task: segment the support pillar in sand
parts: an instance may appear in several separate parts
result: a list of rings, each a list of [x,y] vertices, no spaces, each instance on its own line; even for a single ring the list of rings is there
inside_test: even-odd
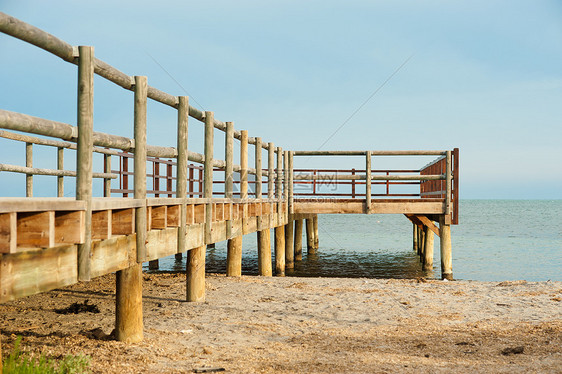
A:
[[[294,268],[294,232],[293,219],[291,214],[289,214],[288,222],[285,226],[285,251],[286,269],[290,269]]]
[[[319,247],[319,243],[318,224],[318,216],[316,213],[313,217],[313,221],[314,243],[314,249],[318,249]]]
[[[441,264],[441,274],[443,279],[453,280],[452,261],[452,251],[451,240],[450,225],[445,218],[449,218],[445,215],[441,215],[439,220],[440,242]]]
[[[275,228],[274,234],[275,242],[275,274],[278,276],[285,276],[285,226],[280,226]]]
[[[294,221],[295,222],[294,235],[294,261],[302,261],[302,249],[303,227],[303,219],[299,219]]]
[[[175,260],[177,261],[181,261],[183,257],[182,254],[183,253],[176,253],[175,256]]]
[[[316,251],[315,245],[314,228],[314,221],[312,217],[306,219],[306,227],[307,249],[307,253],[315,253]]]
[[[153,260],[149,261],[149,270],[158,270],[159,268],[159,260],[157,259],[155,260]]]
[[[418,253],[418,226],[415,224],[413,224],[413,248],[414,252]]]
[[[425,271],[431,271],[433,268],[434,244],[434,239],[435,233],[425,225],[424,230],[425,234],[424,253],[422,265],[422,269]]]
[[[423,229],[419,229],[419,236],[418,243],[419,247],[418,254],[420,258],[420,262],[424,261],[423,260],[424,255],[425,251],[425,232]]]
[[[270,230],[266,229],[257,232],[258,240],[258,268],[260,276],[272,276],[272,269],[271,246],[271,237]]]
[[[142,264],[140,263],[116,272],[116,314],[115,337],[118,341],[123,341],[129,343],[140,342],[143,338],[143,324],[142,301]]]
[[[186,292],[186,300],[189,302],[205,302],[205,260],[206,246],[205,245],[192,249],[188,252],[186,264],[187,283]]]
[[[238,236],[228,240],[227,245],[227,263],[226,276],[233,276],[237,277],[241,276],[242,247],[242,236]]]

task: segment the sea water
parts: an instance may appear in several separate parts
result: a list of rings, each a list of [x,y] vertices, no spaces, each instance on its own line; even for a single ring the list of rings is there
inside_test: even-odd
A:
[[[551,280],[562,281],[562,200],[461,200],[459,225],[452,226],[453,272],[456,279],[491,281],[512,280],[542,281]],[[394,278],[440,277],[439,237],[435,236],[434,263],[434,272],[423,272],[418,257],[413,250],[412,239],[412,223],[402,215],[319,215],[319,248],[316,254],[308,254],[306,248],[306,238],[303,236],[303,260],[295,263],[295,269],[287,269],[287,276]],[[242,274],[257,275],[257,234],[244,235]],[[224,273],[226,268],[226,242],[216,243],[216,248],[207,250],[206,266],[207,272]],[[175,260],[174,255],[160,260],[160,270],[185,270],[185,255],[182,261]]]

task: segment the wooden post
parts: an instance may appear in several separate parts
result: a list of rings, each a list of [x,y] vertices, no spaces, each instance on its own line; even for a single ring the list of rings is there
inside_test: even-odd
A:
[[[295,220],[295,224],[294,235],[295,235],[294,242],[294,261],[302,261],[302,249],[303,227],[303,220],[301,219],[297,219],[299,220]]]
[[[425,233],[424,256],[423,255],[422,269],[425,271],[433,271],[434,242],[434,232],[426,226],[424,228]]]
[[[293,215],[288,213],[288,221],[285,227],[285,249],[286,269],[290,269],[294,268],[294,236]]]
[[[318,216],[316,213],[313,217],[314,233],[314,248],[317,250],[319,247],[319,242],[318,223]]]
[[[275,152],[274,143],[269,141],[268,146],[268,199],[274,199],[275,195],[274,186],[274,158]]]
[[[371,203],[371,151],[367,151],[366,154],[366,213],[370,215]]]
[[[186,300],[189,302],[205,302],[205,261],[206,245],[189,250],[188,252],[186,264],[187,282],[186,293],[187,295]]]
[[[260,276],[272,276],[272,270],[271,247],[271,237],[270,230],[266,229],[257,232],[258,240],[258,267]]]
[[[452,250],[451,241],[450,224],[446,224],[446,215],[440,215],[440,223],[439,227],[440,235],[440,243],[441,263],[441,267],[442,279],[453,280],[452,261]]]
[[[292,214],[294,213],[294,209],[293,202],[294,204],[293,191],[293,177],[294,179],[293,170],[293,161],[294,151],[290,151],[289,154],[289,161],[288,166],[289,170],[288,177],[288,181],[289,195],[288,199],[289,213]]]
[[[419,250],[418,254],[420,257],[420,263],[424,262],[423,261],[424,256],[425,252],[425,231],[424,229],[420,229],[419,231],[420,237],[418,241],[420,247]]]
[[[80,46],[79,51],[78,74],[78,99],[77,122],[78,131],[76,171],[77,171],[76,184],[76,199],[86,201],[86,209],[84,221],[85,233],[85,238],[84,243],[78,245],[78,279],[84,281],[90,281],[91,237],[92,211],[92,162],[93,140],[93,95],[94,73],[94,47]]]
[[[111,180],[110,178],[106,178],[105,180],[104,178],[104,192],[103,196],[106,197],[111,197]],[[107,173],[111,173],[111,155],[107,154],[104,154],[104,172]]]
[[[283,169],[283,152],[281,147],[277,147],[277,159],[276,180],[276,195],[277,199],[282,199],[282,185],[283,181],[282,177]]]
[[[189,98],[186,96],[179,96],[179,101],[177,123],[177,162],[176,197],[183,199],[180,208],[180,220],[178,230],[177,247],[176,260],[182,260],[182,253],[186,251],[186,236],[187,214],[187,205],[185,201],[187,197],[188,159],[188,124]]]
[[[135,140],[134,163],[134,198],[139,199],[146,200],[146,164],[147,152],[146,148],[147,140],[146,132],[147,122],[147,78],[144,76],[135,76],[134,101],[134,136]],[[145,261],[147,256],[146,249],[147,211],[146,205],[135,209],[136,244],[137,246],[137,262],[141,262]]]
[[[260,137],[256,137],[255,148],[255,167],[256,171],[255,180],[255,196],[258,200],[262,198],[262,141]]]
[[[289,153],[288,151],[284,151],[284,155],[283,160],[284,164],[283,193],[283,199],[287,202],[288,202],[289,196]]]
[[[351,195],[352,193],[352,198],[354,199],[356,194],[356,190],[355,187],[356,183],[355,179],[352,179],[351,184],[351,188],[352,190]],[[355,175],[355,168],[353,168],[351,172],[351,175]]]
[[[285,228],[282,224],[282,226],[275,227],[274,233],[275,241],[275,274],[278,276],[285,276]]]
[[[242,241],[243,237],[241,234],[240,236],[234,237],[228,240],[227,245],[227,263],[226,276],[234,276],[238,277],[241,276],[242,247]]]
[[[26,167],[31,168],[33,167],[33,144],[31,143],[26,143]],[[26,197],[32,197],[33,195],[33,175],[31,174],[26,174]]]
[[[149,263],[149,270],[158,270],[159,268],[159,260],[157,259],[153,260],[150,260]]]
[[[64,170],[64,148],[58,146],[57,151],[57,169],[60,170]],[[59,176],[58,178],[57,176],[57,196],[60,197],[64,197],[64,178],[63,176]],[[106,156],[108,155],[103,155]]]
[[[227,236],[228,240],[227,245],[227,276],[241,276],[242,244],[242,235],[231,238],[232,230],[231,221],[227,219]],[[229,199],[233,199],[233,152],[234,130],[234,126],[233,122],[226,122],[225,143],[226,166],[225,167],[225,197]]]
[[[316,252],[315,248],[314,227],[314,220],[312,216],[310,216],[310,217],[306,219],[306,227],[307,249],[307,254],[311,254]]]
[[[142,264],[138,263],[126,269],[122,270],[116,272],[116,319],[115,336],[116,340],[131,343],[140,342],[143,338],[143,325],[142,302]]]
[[[125,269],[116,272],[116,340],[131,343],[143,340],[142,282],[142,263],[146,256],[146,235],[147,223],[146,206],[135,209],[135,222],[137,257],[137,264]],[[146,133],[147,89],[147,78],[143,76],[135,76],[134,101],[134,136],[135,140],[134,161],[134,198],[146,200]]]
[[[225,197],[229,199],[233,198],[233,154],[234,126],[233,122],[226,122],[225,143],[225,164]]]
[[[446,151],[446,185],[445,208],[445,222],[450,225],[451,211],[451,199],[452,177],[452,168],[451,151]]]
[[[248,145],[248,134],[247,130],[241,130],[240,149],[240,193],[241,199],[248,199],[248,155],[247,151]]]
[[[413,248],[414,252],[418,253],[418,226],[415,224],[413,224]]]
[[[204,198],[212,199],[213,195],[213,153],[214,131],[214,113],[210,111],[205,111],[205,134],[204,153],[205,157],[204,164]],[[213,216],[212,215],[212,203],[207,203],[206,209],[205,230],[205,244],[211,244],[211,233]]]

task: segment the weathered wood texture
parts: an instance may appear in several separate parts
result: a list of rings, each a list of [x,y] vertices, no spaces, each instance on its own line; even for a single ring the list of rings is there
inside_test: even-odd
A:
[[[76,199],[86,201],[85,226],[85,239],[84,243],[78,246],[78,276],[80,280],[90,280],[91,232],[92,200],[92,161],[93,139],[94,71],[94,47],[79,46],[78,71],[78,107],[77,111],[78,115],[77,121],[78,129],[77,139],[76,184]]]
[[[257,231],[258,241],[258,267],[259,275],[264,276],[272,276],[272,268],[271,245],[271,234],[269,229],[265,230]]]
[[[274,232],[275,244],[275,275],[280,276],[285,276],[285,226],[279,226],[275,228]]]
[[[294,226],[292,217],[289,213],[289,217],[286,225],[285,226],[285,254],[286,268],[290,269],[294,268]]]
[[[135,264],[128,268],[116,272],[116,307],[115,338],[119,341],[130,343],[140,342],[143,338],[143,322],[142,299],[142,263]]]
[[[453,280],[452,259],[452,252],[451,241],[450,224],[446,224],[446,216],[441,214],[439,224],[440,222],[440,242],[441,264],[441,273],[442,279]]]
[[[228,240],[227,245],[227,261],[226,276],[241,276],[242,262],[242,244],[243,238],[241,235],[235,237]]]
[[[186,276],[187,280],[186,285],[186,300],[189,302],[205,302],[205,260],[206,246],[204,245],[188,251],[186,265]]]
[[[293,222],[295,222],[294,235],[294,261],[302,261],[302,250],[303,228],[303,219],[298,219]]]
[[[424,251],[424,255],[422,263],[422,269],[425,271],[429,271],[433,270],[434,245],[434,240],[435,234],[430,228],[426,226],[424,235],[425,235]]]

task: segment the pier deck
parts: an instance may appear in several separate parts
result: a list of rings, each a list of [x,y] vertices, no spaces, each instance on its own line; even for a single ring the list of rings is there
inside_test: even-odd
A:
[[[0,198],[0,303],[117,272],[116,339],[130,342],[142,339],[142,289],[141,264],[174,254],[187,256],[186,278],[186,301],[205,301],[205,252],[207,245],[228,240],[227,276],[241,275],[242,237],[248,233],[258,232],[258,263],[260,276],[280,275],[302,258],[303,227],[306,220],[307,249],[312,252],[319,248],[317,214],[404,214],[413,224],[413,246],[420,256],[425,269],[433,268],[433,234],[441,235],[442,278],[452,279],[450,225],[458,223],[459,150],[419,151],[289,151],[235,129],[233,123],[216,120],[212,111],[203,112],[191,106],[187,97],[171,95],[148,85],[145,76],[129,76],[93,56],[93,47],[74,47],[45,32],[0,12],[0,31],[37,46],[78,67],[78,117],[76,126],[0,109],[0,141],[25,144],[25,153],[20,166],[0,162],[0,176],[5,184],[13,182],[6,175],[25,174],[25,184],[21,184],[21,198]],[[134,139],[94,131],[93,104],[94,74],[134,93]],[[148,98],[177,110],[177,132],[169,147],[148,145],[146,135]],[[295,158],[302,157],[363,157],[361,169],[300,169],[295,167]],[[370,164],[378,157],[433,157],[433,162],[410,169],[373,169]],[[189,118],[204,123],[204,155],[188,150],[188,122]],[[34,198],[34,176],[51,176],[56,182],[56,198]],[[36,147],[52,149],[57,169],[36,168],[32,160]],[[224,160],[214,158],[215,129],[224,133]],[[75,181],[76,188],[70,193],[63,188],[68,177]],[[76,161],[73,170],[64,165],[68,154]],[[248,167],[249,145],[253,145],[253,167]],[[234,141],[239,141],[240,153],[234,156]],[[408,192],[394,191],[394,187],[411,188]],[[272,247],[271,228],[275,233]]]

